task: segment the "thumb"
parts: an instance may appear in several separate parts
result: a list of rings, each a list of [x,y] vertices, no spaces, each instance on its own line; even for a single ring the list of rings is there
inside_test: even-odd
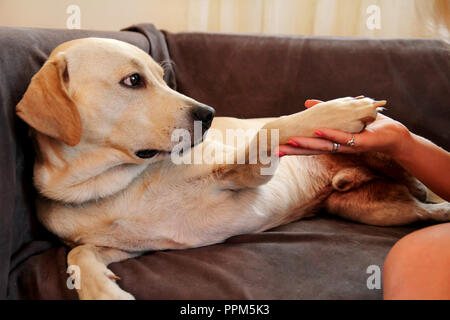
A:
[[[324,101],[313,99],[309,99],[305,101],[305,107],[308,108],[312,107],[317,104],[322,102]]]

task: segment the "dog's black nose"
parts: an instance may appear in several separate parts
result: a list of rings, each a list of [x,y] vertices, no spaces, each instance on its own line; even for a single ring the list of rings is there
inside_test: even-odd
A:
[[[215,111],[214,108],[204,105],[198,105],[193,108],[192,115],[194,119],[194,121],[201,121],[204,129],[208,129],[211,125],[213,119],[215,115]]]

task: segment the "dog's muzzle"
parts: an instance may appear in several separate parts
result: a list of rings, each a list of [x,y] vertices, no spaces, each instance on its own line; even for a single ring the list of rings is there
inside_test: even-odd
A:
[[[192,112],[192,116],[195,122],[196,121],[201,121],[202,125],[203,132],[204,132],[209,129],[211,125],[215,115],[215,109],[209,106],[205,105],[202,104],[194,107]]]

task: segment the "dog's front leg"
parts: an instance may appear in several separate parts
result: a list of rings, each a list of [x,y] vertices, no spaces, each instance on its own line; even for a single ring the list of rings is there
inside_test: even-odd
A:
[[[278,163],[278,159],[273,154],[275,146],[287,143],[290,137],[295,136],[315,137],[314,131],[321,127],[325,127],[355,133],[361,132],[367,122],[374,121],[377,115],[377,109],[385,105],[387,101],[375,101],[369,98],[358,98],[346,97],[317,104],[314,107],[298,113],[276,119],[265,124],[249,144],[244,148],[235,152],[233,164],[216,165],[214,170],[226,188],[235,189],[258,186],[268,182],[271,178],[272,174]],[[272,160],[268,163],[263,163],[259,157],[263,154]],[[251,150],[257,150],[258,159],[252,159]],[[243,164],[238,164],[238,159],[246,159]],[[264,168],[266,173],[262,173]]]
[[[79,287],[75,287],[80,299],[85,300],[132,300],[135,298],[129,293],[124,291],[117,285],[116,280],[120,278],[115,275],[111,270],[107,268],[108,264],[124,260],[139,255],[112,248],[100,247],[86,244],[73,248],[68,255],[68,266],[73,270],[79,270],[78,278]]]

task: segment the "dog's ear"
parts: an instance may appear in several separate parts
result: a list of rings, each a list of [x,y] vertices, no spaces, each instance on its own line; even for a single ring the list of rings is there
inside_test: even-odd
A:
[[[61,53],[46,62],[38,73],[33,77],[29,86],[23,97],[16,107],[17,115],[37,131],[59,140],[70,146],[75,146],[80,142],[82,134],[82,126],[80,116],[76,106],[74,102],[68,94],[67,87],[69,80],[66,57]]]

